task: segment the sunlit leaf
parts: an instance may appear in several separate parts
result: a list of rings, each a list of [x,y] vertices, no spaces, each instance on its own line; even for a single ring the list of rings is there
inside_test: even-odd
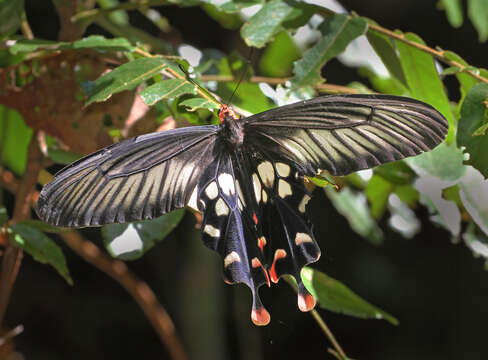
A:
[[[488,38],[488,8],[486,0],[468,0],[468,15],[477,31],[479,35],[479,41],[482,42],[486,41]]]
[[[193,98],[182,101],[179,105],[181,105],[189,108],[189,111],[195,111],[200,108],[202,108],[207,109],[211,111],[219,108],[219,106],[212,101],[203,98],[197,97],[198,98]]]
[[[383,236],[382,232],[373,218],[369,210],[367,200],[364,194],[360,193],[354,193],[348,188],[344,188],[340,191],[337,191],[330,187],[326,187],[325,192],[339,213],[343,215],[348,221],[353,230],[374,244],[378,244],[382,242]]]
[[[36,261],[53,266],[58,272],[70,285],[74,284],[70,276],[64,255],[60,247],[52,240],[41,231],[34,227],[27,225],[28,224],[17,223],[12,226],[13,234],[11,234],[11,240],[15,245],[20,247],[32,256]]]
[[[476,168],[486,177],[488,177],[488,136],[484,135],[475,135],[473,134],[488,122],[486,116],[487,108],[485,102],[488,98],[488,84],[484,83],[480,83],[471,88],[465,98],[461,108],[461,117],[458,126],[457,141],[459,146],[465,146],[470,156],[466,163],[472,165]]]
[[[446,13],[447,18],[449,22],[453,27],[457,28],[461,26],[463,22],[463,12],[461,0],[440,0],[439,3],[440,6]]]
[[[131,61],[120,66],[99,78],[93,82],[85,83],[84,90],[88,97],[86,104],[88,105],[95,102],[105,101],[114,94],[126,90],[131,90],[141,83],[159,73],[164,69],[170,67],[177,67],[164,58],[154,57],[152,58],[141,58]]]
[[[183,217],[185,210],[179,209],[167,214],[152,220],[140,221],[128,224],[113,224],[107,225],[102,228],[102,233],[105,246],[112,256],[125,260],[133,260],[140,257],[151,248],[155,245],[155,243],[162,240],[176,227]]]
[[[301,272],[301,277],[305,286],[318,301],[320,307],[331,311],[365,319],[383,319],[394,325],[398,325],[398,320],[391,315],[369,303],[360,297],[342,283],[317,270],[308,267],[304,267]]]
[[[290,75],[293,67],[293,62],[298,59],[301,55],[290,34],[285,31],[281,31],[272,42],[268,44],[260,58],[259,67],[260,70],[263,75],[274,77],[285,77]]]
[[[195,95],[197,91],[196,85],[189,82],[185,79],[168,79],[156,83],[148,87],[141,91],[140,95],[144,102],[148,105],[152,105],[159,101],[166,99],[173,98],[180,96],[184,94],[190,94]]]
[[[459,184],[460,190],[459,195],[464,206],[474,221],[485,234],[488,235],[488,180],[484,179],[480,172],[471,167],[468,167],[466,175],[464,176]]]
[[[17,111],[9,109],[1,105],[0,106],[0,160],[2,164],[12,170],[17,175],[21,175],[24,173],[27,160],[27,151],[33,132],[31,128],[26,125],[22,117]]]
[[[294,77],[292,81],[296,86],[313,85],[322,82],[320,71],[322,67],[327,61],[341,53],[351,41],[364,33],[367,28],[367,24],[364,19],[357,17],[350,17],[346,15],[337,14],[327,17],[320,26],[319,29],[323,36],[314,46],[306,51],[301,59],[294,64]]]
[[[447,137],[447,141],[450,142],[454,139],[454,120],[445,90],[438,73],[432,55],[429,54],[400,41],[396,41],[396,45],[400,56],[400,60],[412,97],[425,102],[431,105],[445,116],[449,123],[450,127]],[[416,35],[411,33],[404,34],[405,38],[411,41],[425,45],[421,38]]]
[[[376,219],[380,219],[383,215],[387,207],[389,195],[393,191],[394,187],[392,183],[388,181],[384,178],[378,175],[373,175],[368,184],[365,191],[366,196],[370,204],[371,215]]]
[[[472,76],[464,72],[457,72],[456,77],[460,84],[461,98],[461,102],[471,87],[475,85],[479,81]],[[467,62],[454,52],[450,51],[445,51],[444,54],[447,59],[455,61],[464,66],[468,66]]]

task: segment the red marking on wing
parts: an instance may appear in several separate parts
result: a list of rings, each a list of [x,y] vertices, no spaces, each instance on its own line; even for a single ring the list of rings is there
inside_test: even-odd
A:
[[[275,253],[272,265],[270,271],[269,269],[269,274],[272,282],[277,283],[278,283],[279,279],[277,276],[276,271],[276,264],[277,260],[284,258],[287,256],[286,251],[282,249],[277,249],[275,252]]]
[[[262,254],[263,252],[264,254],[264,246],[266,246],[267,242],[266,243],[266,239],[263,235],[262,237],[258,238],[258,246],[260,249]]]
[[[315,307],[316,303],[315,298],[309,293],[305,293],[307,294],[300,294],[298,297],[298,305],[299,309],[303,312],[306,312],[311,310]]]
[[[258,307],[260,308],[253,309],[251,313],[251,319],[254,324],[260,326],[264,326],[269,324],[270,320],[270,315],[268,311],[263,307]]]
[[[253,213],[253,220],[256,225],[258,224],[258,219],[256,213]]]
[[[269,288],[271,284],[268,272],[262,264],[258,258],[254,257],[251,262],[251,264],[253,268],[258,268],[259,266],[265,275],[266,279],[266,281]]]

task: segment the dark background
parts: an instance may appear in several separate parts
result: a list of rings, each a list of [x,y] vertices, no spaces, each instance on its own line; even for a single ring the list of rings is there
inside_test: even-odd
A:
[[[422,222],[422,232],[411,240],[404,239],[382,224],[385,235],[385,244],[375,247],[354,233],[343,218],[336,212],[321,190],[316,190],[309,207],[323,257],[314,266],[346,284],[359,295],[397,317],[401,326],[395,327],[384,321],[363,320],[319,310],[347,354],[356,359],[486,359],[486,321],[488,317],[488,274],[483,269],[483,260],[474,258],[465,245],[453,243],[449,234],[430,223],[425,209],[417,210]],[[128,266],[149,284],[172,317],[192,359],[260,359],[333,358],[326,353],[329,344],[310,315],[298,312],[294,292],[283,282],[270,289],[261,288],[262,298],[272,317],[271,325],[263,328],[254,327],[249,320],[251,296],[245,286],[226,286],[220,278],[220,258],[202,245],[191,214],[187,214],[180,227],[141,259]],[[17,349],[28,359],[167,359],[168,355],[139,307],[119,285],[65,248],[68,264],[75,284],[72,288],[48,266],[35,262],[29,255],[25,255],[7,315],[7,325],[23,324],[26,331],[16,339]],[[455,51],[475,66],[486,66],[487,44],[479,44],[477,34],[468,20],[459,30],[451,28],[442,12],[436,9],[436,1],[342,0],[344,6],[376,21],[384,27],[417,33],[431,46]],[[199,48],[215,47],[228,53],[235,48],[243,48],[238,32],[223,30],[199,8],[163,7],[161,12],[178,31],[174,37]],[[58,19],[49,1],[25,0],[28,19],[37,37],[55,39],[58,31]],[[346,68],[333,59],[326,67],[328,82],[340,84],[360,79],[355,70]],[[158,32],[135,14],[131,19],[134,25]],[[86,230],[85,235],[100,246],[101,242],[98,230]],[[455,82],[447,81],[449,96],[454,99],[458,96]],[[91,26],[91,33],[100,30]]]

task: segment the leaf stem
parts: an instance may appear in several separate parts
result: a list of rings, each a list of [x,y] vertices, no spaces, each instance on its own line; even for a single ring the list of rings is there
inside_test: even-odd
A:
[[[323,332],[329,340],[337,352],[342,358],[347,359],[347,357],[344,351],[329,328],[328,327],[325,322],[317,311],[314,309],[310,311],[310,313],[317,323]],[[282,277],[294,290],[297,294],[298,291],[296,283],[294,279],[289,275]]]
[[[312,316],[318,324],[321,329],[330,341],[337,352],[342,358],[347,359],[347,357],[345,353],[333,334],[328,327],[325,322],[320,315],[315,309],[314,309],[310,311],[310,312]]]

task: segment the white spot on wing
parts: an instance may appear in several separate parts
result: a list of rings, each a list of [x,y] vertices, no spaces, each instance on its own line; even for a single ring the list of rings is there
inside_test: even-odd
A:
[[[217,216],[228,215],[229,213],[229,209],[227,205],[223,199],[221,198],[219,198],[216,203],[215,206],[215,211]]]
[[[269,187],[270,189],[273,185],[274,181],[274,170],[272,165],[269,161],[265,161],[258,165],[257,169],[260,176],[265,186]]]
[[[280,177],[288,177],[290,173],[291,170],[289,165],[286,165],[288,164],[278,162],[278,163],[275,164],[277,172]]]
[[[220,237],[220,230],[216,228],[211,225],[205,225],[204,229],[204,233],[205,233],[211,236],[216,238]]]
[[[285,198],[287,196],[292,194],[292,190],[290,184],[284,180],[280,179],[278,183],[278,191],[279,195],[281,198]]]
[[[223,173],[218,176],[218,182],[224,194],[228,196],[235,193],[234,179],[231,174],[225,173]]]
[[[239,198],[241,202],[241,205],[245,205],[245,201],[244,197],[240,184],[238,180],[236,180],[237,190]]]
[[[230,265],[235,262],[241,262],[241,259],[238,253],[234,251],[233,251],[227,255],[224,260],[224,267],[228,267]]]
[[[195,210],[195,211],[199,211],[198,208],[197,204],[197,200],[198,186],[195,186],[194,190],[193,191],[187,204],[187,206]]]
[[[256,173],[255,172],[252,176],[253,186],[256,199],[257,202],[259,203],[261,199],[261,183]]]
[[[301,201],[299,205],[298,209],[301,213],[305,213],[307,203],[308,203],[311,198],[309,195],[305,195]]]
[[[308,234],[304,233],[297,233],[295,238],[295,242],[297,246],[298,246],[303,243],[313,243],[313,239]]]
[[[218,195],[218,189],[217,185],[215,181],[213,181],[206,187],[205,192],[207,196],[211,199],[215,199]]]

